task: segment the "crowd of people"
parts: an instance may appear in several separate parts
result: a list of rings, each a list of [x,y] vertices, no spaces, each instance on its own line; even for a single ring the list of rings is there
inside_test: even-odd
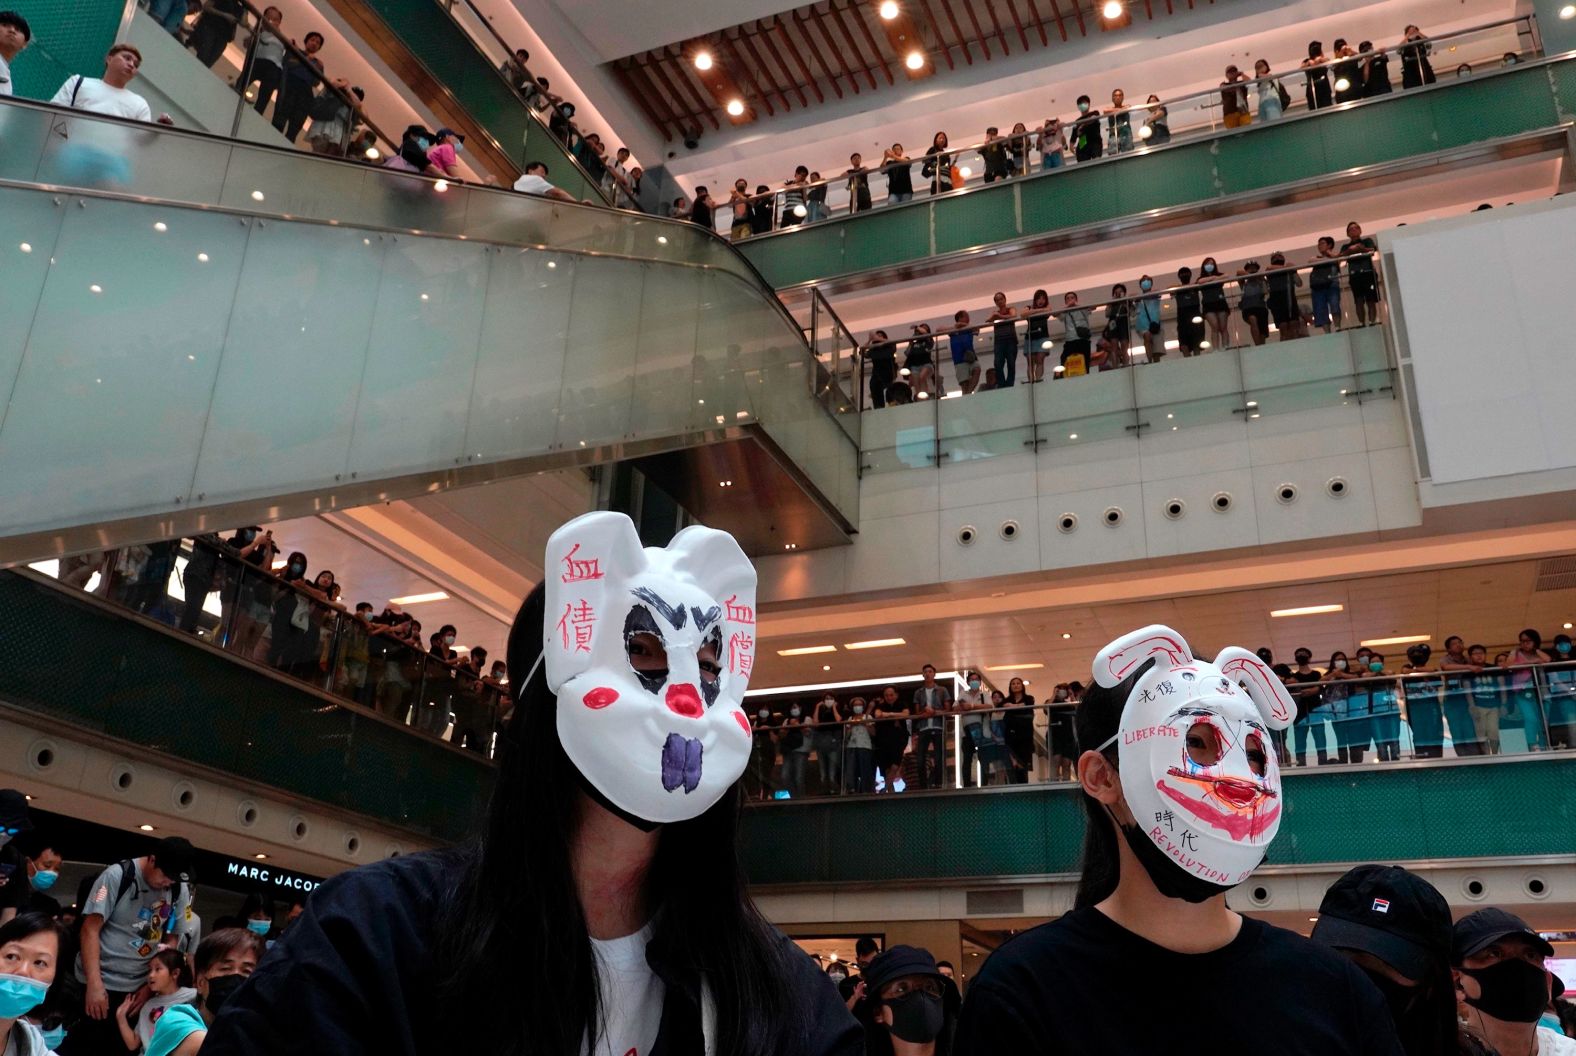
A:
[[[1294,72],[1277,74],[1266,59],[1256,59],[1251,76],[1236,64],[1227,65],[1218,90],[1169,101],[1151,93],[1142,104],[1130,103],[1122,88],[1111,91],[1109,108],[1102,112],[1087,93],[1075,98],[1076,116],[1043,118],[1034,128],[1023,122],[987,126],[981,139],[967,146],[952,147],[947,131],[937,131],[923,155],[911,156],[900,141],[892,143],[872,165],[857,151],[841,173],[830,167],[824,173],[799,164],[781,185],[738,178],[724,199],[705,186],[696,186],[693,198],[679,197],[668,207],[668,215],[718,229],[718,213],[730,217],[726,228],[735,240],[828,219],[836,212],[859,213],[873,208],[872,177],[885,179],[885,204],[898,205],[912,200],[919,185],[932,196],[960,189],[975,176],[962,155],[978,153],[981,165],[980,181],[987,184],[1167,144],[1183,129],[1174,129],[1171,108],[1195,97],[1204,110],[1196,123],[1202,132],[1276,121],[1294,106],[1287,78],[1302,78],[1305,108],[1311,111],[1394,92],[1391,58],[1399,59],[1403,90],[1436,83],[1431,61],[1434,42],[1410,23],[1396,44],[1382,50],[1366,39],[1355,46],[1339,37],[1328,50],[1321,41],[1312,41]],[[833,209],[826,202],[830,187],[846,191],[846,202]],[[1507,52],[1500,61],[1508,66],[1519,61],[1517,52]],[[1456,75],[1470,75],[1472,66],[1462,63]],[[913,166],[920,166],[917,185]]]
[[[919,687],[901,691],[893,684],[845,697],[828,690],[813,700],[757,704],[752,714],[753,746],[745,778],[746,793],[753,799],[800,798],[810,795],[898,793],[906,790],[1072,781],[1082,749],[1072,717],[1087,688],[1079,679],[1058,683],[1039,705],[1022,678],[1013,676],[1003,689],[986,686],[980,671],[966,671],[956,697],[927,663]],[[1297,710],[1289,738],[1282,730],[1272,734],[1283,767],[1401,760],[1405,728],[1412,758],[1443,758],[1447,744],[1458,758],[1502,753],[1502,730],[1521,730],[1528,752],[1576,749],[1576,658],[1569,633],[1557,633],[1547,645],[1539,630],[1523,629],[1516,648],[1494,652],[1452,634],[1438,657],[1427,643],[1414,643],[1394,660],[1365,645],[1350,653],[1338,650],[1317,666],[1310,649],[1297,648],[1291,664],[1277,663],[1268,647],[1256,653],[1288,688]]]
[[[1313,257],[1291,264],[1283,251],[1270,254],[1267,269],[1257,260],[1247,260],[1229,276],[1210,255],[1197,268],[1180,267],[1175,285],[1158,289],[1151,274],[1139,276],[1133,292],[1125,282],[1113,284],[1110,301],[1085,306],[1076,292],[1066,292],[1056,308],[1046,290],[1037,290],[1027,304],[1016,306],[999,290],[984,324],[977,324],[967,309],[956,311],[951,328],[933,330],[929,323],[913,324],[911,336],[894,340],[885,329],[875,329],[859,351],[862,374],[872,409],[948,395],[942,340],[960,394],[1013,387],[1018,381],[1020,350],[1026,360],[1025,383],[1043,382],[1053,349],[1060,346],[1051,378],[1071,377],[1160,361],[1173,348],[1186,358],[1212,350],[1264,344],[1273,331],[1281,342],[1299,339],[1316,330],[1328,333],[1343,326],[1342,269],[1358,327],[1377,323],[1380,294],[1376,242],[1353,220],[1339,245],[1333,236],[1320,237]],[[989,334],[994,365],[982,368],[978,337]],[[1164,334],[1168,314],[1174,314],[1174,340]],[[1233,330],[1232,314],[1240,316],[1242,326]],[[1306,271],[1309,299],[1302,296]],[[899,365],[898,345],[906,346]],[[1059,324],[1053,340],[1052,320]]]
[[[115,862],[84,875],[72,902],[57,887],[66,851],[55,834],[35,826],[25,793],[15,789],[0,789],[0,1051],[10,1056],[190,1056],[200,1050],[217,1015],[271,947],[301,917],[307,898],[301,894],[280,905],[260,889],[241,896],[233,911],[210,918],[205,934],[199,908],[224,898],[211,889],[207,899],[198,900],[192,843],[177,835],[157,840],[147,854]]]
[[[310,572],[308,554],[298,550],[284,554],[271,529],[248,526],[230,534],[204,533],[186,543],[179,539],[63,558],[58,573],[63,584],[91,591],[121,606],[207,640],[229,652],[269,666],[436,737],[480,754],[493,755],[495,730],[508,718],[507,665],[501,658],[490,662],[485,646],[457,647],[458,629],[447,623],[424,636],[422,622],[393,602],[378,607],[364,600],[349,608],[343,598],[343,586],[330,568]],[[186,555],[179,601],[168,589],[184,548]],[[221,615],[216,619],[205,608],[217,593]]]

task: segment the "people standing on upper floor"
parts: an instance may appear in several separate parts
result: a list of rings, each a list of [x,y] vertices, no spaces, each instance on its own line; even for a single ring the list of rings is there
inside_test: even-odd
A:
[[[758,184],[751,201],[751,227],[753,234],[758,235],[769,233],[773,230],[774,198],[769,187],[764,184]],[[804,179],[808,179],[807,169]]]
[[[529,53],[527,49],[517,48],[499,65],[499,72],[517,92],[525,93],[529,90],[533,82],[527,68]]]
[[[714,205],[707,187],[703,185],[696,187],[695,196],[688,219],[693,223],[709,231],[714,230],[715,223],[714,214]]]
[[[1476,643],[1467,648],[1468,669],[1473,673],[1466,679],[1470,696],[1469,710],[1472,716],[1477,741],[1482,747],[1482,754],[1499,754],[1503,687],[1501,675],[1496,671],[1490,673],[1486,647]]]
[[[1348,746],[1354,735],[1350,727],[1350,706],[1351,688],[1346,682],[1360,676],[1351,667],[1351,660],[1343,650],[1333,652],[1323,675],[1323,701],[1328,710],[1336,741],[1336,760],[1341,763],[1361,761],[1361,754],[1355,759],[1349,759]],[[1365,735],[1367,728],[1366,712],[1362,717]]]
[[[894,143],[883,152],[881,167],[887,182],[887,204],[900,204],[913,198],[912,172],[912,160],[906,156],[901,143]]]
[[[601,139],[600,134],[593,132],[579,137],[572,151],[573,156],[585,171],[593,185],[602,186],[607,173],[606,148]]]
[[[806,195],[807,221],[811,223],[827,219],[829,214],[826,203],[828,184],[817,170],[809,173]]]
[[[879,409],[886,407],[886,393],[897,378],[896,357],[896,344],[889,340],[885,330],[875,330],[871,334],[863,353],[870,370],[868,385],[872,408]]]
[[[25,17],[14,11],[0,11],[0,96],[9,97],[14,95],[14,86],[10,65],[31,41],[31,28]]]
[[[966,310],[959,310],[954,317],[955,331],[948,335],[955,378],[963,394],[973,393],[980,383],[980,368],[975,347],[975,333],[970,327],[970,316]]]
[[[1131,331],[1132,305],[1127,299],[1128,290],[1124,283],[1116,283],[1111,290],[1111,299],[1105,307],[1106,319],[1102,337],[1106,352],[1104,356],[1098,356],[1101,370],[1124,368],[1128,365]]]
[[[815,703],[810,717],[812,722],[811,739],[817,758],[822,794],[833,794],[841,788],[843,768],[843,713],[834,695],[829,690]]]
[[[1276,1056],[1402,1056],[1382,994],[1351,961],[1292,932],[1241,915],[1226,906],[1226,893],[1256,871],[1281,822],[1282,783],[1267,731],[1286,726],[1293,706],[1283,686],[1246,650],[1232,649],[1216,663],[1255,665],[1257,676],[1240,683],[1192,656],[1181,636],[1169,628],[1149,626],[1110,643],[1094,658],[1094,678],[1076,713],[1082,805],[1086,816],[1082,874],[1072,912],[1014,937],[994,951],[970,983],[960,1019],[953,1056],[1043,1053],[1151,1054],[1175,1050],[1245,1054],[1272,1040]],[[1150,1013],[1130,984],[1137,977],[1187,989],[1185,1021]],[[1194,679],[1194,690],[1178,692],[1187,675]],[[1175,765],[1179,751],[1190,766],[1185,773]]]
[[[1561,632],[1554,637],[1551,661],[1555,666],[1544,671],[1544,678],[1547,691],[1545,706],[1550,745],[1555,748],[1564,749],[1576,747],[1576,666],[1570,665],[1575,656],[1572,636]]]
[[[913,694],[913,709],[917,718],[914,724],[919,784],[921,788],[942,788],[945,771],[944,731],[946,714],[952,710],[952,699],[948,689],[936,682],[936,668],[928,663],[922,666],[922,682]]]
[[[1020,677],[1009,680],[1007,692],[1002,702],[1005,744],[1008,752],[1009,780],[1011,784],[1026,784],[1034,767],[1035,755],[1034,736],[1035,698],[1027,692],[1025,683]]]
[[[1324,705],[1321,691],[1315,687],[1322,679],[1322,673],[1311,667],[1312,653],[1307,647],[1298,647],[1294,653],[1294,665],[1288,679],[1291,695],[1297,706],[1292,745],[1295,766],[1307,766],[1307,744],[1311,734],[1315,748],[1317,765],[1324,765],[1330,762],[1325,724],[1329,711]]]
[[[462,179],[463,174],[458,165],[458,157],[464,148],[464,136],[450,128],[441,128],[435,133],[432,146],[427,150],[427,159],[430,165],[438,170],[446,178],[453,181]],[[314,134],[317,129],[314,120]]]
[[[1341,326],[1342,318],[1339,255],[1334,238],[1330,236],[1321,236],[1317,244],[1317,251],[1310,274],[1309,284],[1312,303],[1312,317],[1314,325],[1329,333]]]
[[[1040,152],[1042,171],[1047,171],[1061,167],[1064,163],[1064,153],[1068,148],[1066,133],[1060,118],[1051,117],[1045,119],[1036,135],[1036,149]]]
[[[211,68],[215,65],[229,43],[235,38],[238,26],[246,12],[242,0],[206,0],[187,40],[187,46],[205,66]]]
[[[1259,119],[1266,122],[1279,119],[1290,104],[1290,95],[1280,80],[1272,77],[1270,64],[1262,58],[1255,61],[1254,74],[1256,81],[1257,106]]]
[[[1401,48],[1401,55],[1403,74],[1403,88],[1414,88],[1437,82],[1429,57],[1433,46],[1416,25],[1409,24],[1405,28]]]
[[[1011,175],[1008,151],[1008,140],[1000,135],[997,126],[992,125],[987,128],[985,141],[980,150],[984,168],[983,182],[988,183],[1006,179]]]
[[[774,798],[778,786],[775,780],[777,756],[777,730],[778,718],[769,706],[762,704],[757,708],[752,720],[752,744],[744,780],[744,785],[750,798],[765,800]]]
[[[903,758],[909,747],[911,735],[909,719],[913,712],[912,703],[902,701],[895,686],[887,686],[873,703],[873,716],[877,721],[873,730],[875,762],[885,791],[890,794],[901,790],[897,787],[900,782],[906,784],[903,775]]]
[[[1190,267],[1184,266],[1177,271],[1178,287],[1171,291],[1176,310],[1179,348],[1185,358],[1195,357],[1201,353],[1205,338],[1206,330],[1203,312],[1201,291],[1194,283],[1194,273]]]
[[[1208,326],[1213,348],[1222,349],[1230,347],[1230,332],[1229,328],[1230,306],[1225,293],[1225,280],[1219,273],[1218,264],[1214,257],[1206,257],[1202,262],[1195,282],[1199,289],[1204,319]]]
[[[1074,729],[1074,717],[1077,705],[1071,698],[1067,683],[1059,683],[1054,688],[1047,705],[1047,741],[1051,770],[1050,780],[1059,782],[1076,780],[1077,744]]]
[[[1016,122],[1009,136],[1008,155],[1010,172],[1014,176],[1029,175],[1029,155],[1031,135],[1023,122]]]
[[[1284,253],[1277,251],[1270,256],[1271,271],[1266,275],[1267,291],[1267,306],[1281,341],[1293,340],[1305,336],[1303,325],[1303,313],[1297,291],[1303,284],[1300,273],[1294,268],[1288,268]]]
[[[990,707],[982,686],[982,678],[978,672],[970,671],[965,673],[965,688],[959,691],[954,708],[961,714],[959,751],[961,756],[961,763],[963,787],[974,787],[973,764],[981,749],[989,740],[989,732],[984,721]],[[982,758],[980,786],[988,784],[988,773]]]
[[[1050,310],[1048,292],[1043,289],[1035,290],[1030,303],[1025,307],[1023,313],[1027,320],[1026,351],[1028,366],[1028,381],[1032,383],[1044,381],[1044,366],[1051,342],[1049,331]]]
[[[1352,295],[1358,324],[1362,326],[1377,324],[1378,289],[1375,262],[1377,244],[1374,238],[1363,236],[1361,225],[1352,220],[1346,227],[1347,241],[1340,247],[1339,254],[1346,258],[1348,282]]]
[[[931,327],[926,322],[913,326],[913,335],[907,346],[904,366],[909,372],[909,382],[915,393],[923,393],[933,397],[940,397],[937,383],[939,379],[935,362],[935,339],[931,334]]]
[[[993,338],[994,366],[996,371],[998,388],[1012,387],[1015,383],[1019,353],[1017,330],[1018,312],[1008,302],[1005,292],[997,291],[993,298],[995,309],[988,320],[993,324]]]
[[[1172,136],[1169,127],[1169,111],[1156,94],[1150,94],[1146,101],[1147,113],[1144,126],[1148,131],[1145,141],[1148,146],[1158,146],[1169,142]]]
[[[921,175],[930,181],[930,194],[944,193],[953,189],[952,157],[948,150],[949,141],[945,131],[938,131],[933,138],[932,146],[926,151],[925,158],[921,168]]]
[[[302,40],[299,52],[291,51],[285,55],[280,93],[272,121],[274,127],[293,143],[310,115],[310,110],[323,74],[324,64],[317,56],[325,44],[322,33],[311,31]]]
[[[750,224],[750,200],[747,181],[740,177],[735,182],[728,199],[732,215],[730,235],[733,241],[739,241],[750,236],[752,232]]]
[[[1537,1056],[1576,1056],[1576,1041],[1539,1022],[1552,1001],[1564,993],[1564,982],[1550,970],[1546,962],[1556,954],[1552,945],[1522,919],[1495,906],[1462,917],[1453,927],[1451,959],[1456,992],[1466,1030],[1500,1056],[1523,1052]]]
[[[1306,101],[1309,111],[1332,106],[1333,100],[1329,67],[1324,65],[1329,61],[1323,51],[1323,44],[1317,40],[1308,44],[1308,54],[1300,66],[1307,71],[1305,89]]]
[[[808,213],[806,202],[806,189],[809,179],[809,171],[806,166],[800,165],[795,168],[792,178],[784,182],[782,213],[780,220],[781,226],[786,227],[803,223]]]
[[[850,156],[849,167],[844,174],[850,199],[850,212],[855,213],[869,211],[872,207],[872,203],[869,184],[869,171],[862,162],[862,156],[858,151]]]
[[[1080,162],[1096,159],[1102,156],[1104,150],[1101,134],[1101,115],[1099,111],[1092,109],[1090,97],[1086,95],[1079,95],[1076,104],[1080,116],[1074,120],[1070,133],[1070,137],[1076,160]]]
[[[1504,666],[1511,670],[1509,685],[1511,703],[1518,710],[1530,752],[1547,749],[1549,743],[1536,678],[1531,666],[1552,663],[1552,658],[1542,649],[1543,641],[1541,635],[1535,628],[1526,628],[1519,633],[1517,646],[1506,659]]]
[[[873,719],[864,696],[853,696],[849,701],[843,758],[843,769],[847,791],[854,794],[868,794],[875,792],[875,743],[872,733]]]
[[[1459,757],[1479,755],[1483,750],[1472,715],[1470,683],[1467,674],[1474,671],[1463,640],[1460,636],[1450,635],[1444,641],[1445,655],[1438,664],[1444,674],[1442,705],[1445,721],[1455,753]]]
[[[89,78],[79,74],[68,78],[51,100],[53,104],[104,115],[148,122],[154,121],[152,112],[145,98],[126,87],[139,73],[143,59],[140,50],[128,43],[117,43],[108,50],[102,78]],[[168,114],[161,114],[157,122],[166,125],[173,123]]]
[[[1107,138],[1112,146],[1113,153],[1123,153],[1133,150],[1133,133],[1131,123],[1131,115],[1125,104],[1125,93],[1119,88],[1110,93],[1112,108],[1106,112],[1106,126]]]
[[[1063,328],[1060,361],[1066,375],[1075,376],[1088,373],[1092,334],[1089,311],[1078,306],[1078,294],[1074,291],[1069,291],[1064,296],[1064,310],[1055,313]]]
[[[1220,94],[1224,127],[1228,129],[1249,125],[1252,119],[1246,83],[1249,79],[1234,63],[1226,67],[1221,85],[1222,90]]]
[[[1360,71],[1363,88],[1363,98],[1369,98],[1391,93],[1393,88],[1388,71],[1388,57],[1385,52],[1376,50],[1372,42],[1364,40],[1358,45],[1358,53],[1362,60]]]
[[[1239,309],[1242,318],[1248,325],[1251,342],[1255,346],[1262,346],[1267,341],[1269,319],[1267,304],[1268,290],[1267,278],[1260,274],[1261,267],[1257,261],[1249,261],[1238,271],[1240,292]]]
[[[796,702],[790,705],[780,727],[779,746],[783,760],[784,784],[790,798],[803,798],[805,791],[805,781],[809,753],[811,749],[808,718],[803,714],[802,706]]]
[[[1364,89],[1362,81],[1361,63],[1357,58],[1357,53],[1343,37],[1334,41],[1332,58],[1338,60],[1331,68],[1335,91],[1334,98],[1336,103],[1343,103],[1353,101],[1362,97]]]
[[[1444,727],[1442,705],[1443,678],[1430,667],[1431,649],[1426,643],[1415,643],[1406,648],[1407,661],[1401,671],[1406,677],[1400,682],[1404,697],[1407,721],[1411,730],[1415,756],[1419,758],[1441,758],[1443,754]]]
[[[1391,762],[1400,760],[1400,702],[1395,682],[1372,681],[1368,685],[1372,738],[1378,762]],[[1390,674],[1386,666],[1386,657],[1376,652],[1369,655],[1367,678],[1380,679]]]

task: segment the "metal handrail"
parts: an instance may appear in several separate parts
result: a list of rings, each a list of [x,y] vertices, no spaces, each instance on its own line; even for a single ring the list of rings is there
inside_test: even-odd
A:
[[[1529,14],[1485,23],[1439,36],[1421,38],[1392,47],[1335,59],[1311,66],[1302,66],[1280,73],[1273,72],[1267,77],[1250,79],[1148,102],[1130,104],[1116,110],[1092,112],[1087,119],[1104,123],[1114,115],[1139,116],[1155,108],[1169,108],[1197,99],[1217,98],[1227,91],[1247,91],[1263,83],[1271,83],[1321,70],[1328,71],[1338,65],[1370,61],[1378,55],[1398,55],[1406,49],[1447,41],[1512,24],[1526,23],[1530,28],[1536,26],[1536,16]],[[1026,153],[1033,149],[1031,141],[1040,135],[1042,128],[1031,128],[1022,133],[1006,133],[996,139],[948,146],[940,153],[954,160],[961,154],[980,151],[984,146],[996,143],[1011,144],[1018,140],[1024,140],[1022,148],[1004,147],[1011,153]],[[827,188],[846,182],[849,178],[845,172],[836,176],[802,183],[786,182],[763,194],[750,193],[745,195],[752,203],[778,198],[790,193],[807,197],[813,188]],[[906,162],[885,163],[864,168],[866,178],[908,166],[924,164],[927,156],[922,153]],[[754,239],[770,234],[790,233],[811,225],[805,223],[785,225],[775,221],[771,232],[750,236]],[[928,195],[924,200],[956,194],[977,188],[957,188]],[[1082,118],[1060,120],[1063,135]],[[1135,143],[1132,153],[1155,148]],[[723,213],[727,202],[716,204],[716,213]],[[1103,153],[1090,161],[1105,159],[1109,154]],[[917,191],[913,202],[922,201]]]

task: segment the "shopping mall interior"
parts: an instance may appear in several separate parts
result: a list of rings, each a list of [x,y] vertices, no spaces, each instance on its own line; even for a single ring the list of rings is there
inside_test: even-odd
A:
[[[261,892],[277,938],[301,896],[350,869],[468,841],[480,831],[516,698],[505,663],[520,602],[556,574],[549,537],[588,511],[623,512],[650,548],[697,524],[731,532],[759,575],[739,850],[756,905],[823,966],[857,961],[856,940],[925,947],[968,983],[999,946],[1073,908],[1084,828],[1073,716],[1102,645],[1152,623],[1178,629],[1199,658],[1246,647],[1289,682],[1312,669],[1292,727],[1274,736],[1287,808],[1260,867],[1226,896],[1232,910],[1308,935],[1331,883],[1362,862],[1399,864],[1432,882],[1456,916],[1502,906],[1553,944],[1552,968],[1576,985],[1576,386],[1563,341],[1576,329],[1576,8],[1559,0],[818,0],[810,4],[591,0],[151,0],[8,0],[29,29],[0,44],[0,446],[0,785],[24,792],[32,825],[58,854],[57,910],[109,866],[178,835],[194,845],[195,913],[212,925]],[[981,694],[981,706],[911,723],[866,775],[854,763],[871,738],[852,703],[914,697],[929,664],[949,702]],[[135,75],[116,82],[105,52],[133,44]]]

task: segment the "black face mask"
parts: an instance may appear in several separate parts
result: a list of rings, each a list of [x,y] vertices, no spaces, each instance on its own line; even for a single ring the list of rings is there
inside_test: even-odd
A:
[[[1359,966],[1367,977],[1383,995],[1398,1028],[1405,1022],[1416,1006],[1422,993],[1422,987],[1404,985],[1389,977],[1363,966]]]
[[[1549,984],[1547,970],[1520,959],[1508,959],[1484,968],[1460,968],[1461,974],[1477,980],[1483,996],[1477,998],[1467,997],[1465,1002],[1490,1016],[1507,1022],[1526,1023],[1536,1022],[1549,1003]]]
[[[209,978],[208,983],[208,993],[204,1003],[208,1011],[217,1015],[224,1005],[245,981],[246,977],[240,973]]]
[[[892,1013],[893,1021],[890,1030],[894,1037],[911,1043],[922,1044],[934,1041],[940,1033],[943,1022],[943,1006],[940,998],[922,991],[915,991],[885,1002]]]
[[[1164,896],[1196,904],[1203,902],[1230,889],[1195,876],[1185,871],[1161,851],[1143,832],[1137,825],[1123,825],[1117,822],[1113,813],[1112,820],[1121,831],[1128,845],[1158,891]]]

